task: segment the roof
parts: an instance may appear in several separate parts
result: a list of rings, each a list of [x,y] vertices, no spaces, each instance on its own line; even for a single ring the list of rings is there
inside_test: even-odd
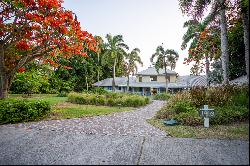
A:
[[[112,82],[113,78],[107,78],[105,79],[100,81],[93,84],[93,86],[104,86],[102,87],[108,86],[112,86]],[[127,86],[127,77],[115,77],[115,82],[116,86]],[[130,79],[130,82],[134,82],[137,80],[135,79],[137,78],[133,77],[128,78]]]
[[[187,76],[178,76],[176,82],[172,83],[168,83],[168,88],[183,88],[197,86],[206,86],[206,76],[192,76],[187,75]],[[163,82],[136,82],[136,78],[134,77],[130,77],[130,87],[142,87],[161,88],[165,88],[165,85],[167,85]],[[93,84],[95,86],[101,86],[103,87],[108,86],[112,86],[112,78],[108,78]],[[119,87],[126,86],[127,86],[127,77],[117,77],[116,76],[115,81],[116,86],[121,86]]]
[[[165,75],[165,70],[163,69],[159,69],[159,74],[156,70],[155,67],[150,67],[147,69],[137,73],[136,75]],[[170,74],[177,74],[175,71],[169,70],[167,68],[167,73]]]

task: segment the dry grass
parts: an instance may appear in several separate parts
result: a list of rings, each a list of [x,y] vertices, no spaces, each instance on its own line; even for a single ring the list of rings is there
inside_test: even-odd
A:
[[[180,125],[172,126],[165,126],[162,121],[163,120],[155,119],[149,119],[148,122],[149,123],[154,126],[161,129],[162,130],[174,137],[189,138],[206,138],[227,139],[238,139],[249,140],[249,122],[231,124],[229,125],[218,125],[210,126],[209,128],[205,128],[202,126],[193,127],[191,126],[184,126]]]

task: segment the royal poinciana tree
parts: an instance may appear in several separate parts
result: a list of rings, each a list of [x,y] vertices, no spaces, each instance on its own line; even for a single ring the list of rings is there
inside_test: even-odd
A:
[[[0,87],[0,98],[6,98],[10,86],[15,73],[19,71],[23,72],[26,64],[36,59],[40,61],[47,62],[56,66],[56,62],[61,58],[65,58],[77,55],[87,56],[86,49],[95,50],[96,46],[96,43],[92,35],[86,31],[82,30],[76,16],[70,11],[62,7],[62,0],[1,0],[0,3],[0,80],[1,78]]]

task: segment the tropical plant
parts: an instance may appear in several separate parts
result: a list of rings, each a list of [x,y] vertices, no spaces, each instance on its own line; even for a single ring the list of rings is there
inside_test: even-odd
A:
[[[1,26],[0,35],[0,98],[6,98],[11,83],[14,76],[17,71],[24,71],[24,65],[36,59],[43,61],[47,61],[55,65],[59,57],[69,57],[76,54],[84,56],[87,56],[86,49],[95,50],[95,45],[96,43],[92,35],[87,32],[82,30],[76,16],[70,11],[62,7],[62,0],[56,0],[31,1],[23,0],[13,1],[9,0],[1,0],[0,3],[0,28]]]
[[[166,89],[166,94],[168,91],[168,80],[169,82],[167,75],[167,66],[171,66],[171,68],[175,67],[176,66],[172,64],[175,64],[178,59],[179,55],[178,54],[175,50],[171,49],[166,49],[165,51],[162,45],[161,45],[159,46],[158,46],[155,53],[151,56],[150,61],[153,63],[158,73],[160,68],[164,68],[165,73]],[[156,62],[154,62],[154,60],[156,57]]]
[[[206,25],[216,19],[214,18],[219,15],[220,19],[221,40],[221,51],[222,55],[221,56],[223,72],[223,81],[224,85],[229,83],[228,72],[229,61],[228,46],[227,30],[226,17],[225,10],[226,12],[226,4],[225,0],[212,1],[210,0],[203,1],[197,0],[179,0],[179,2],[181,9],[184,14],[190,15],[192,16],[194,20],[200,20],[204,15],[205,11],[209,5],[212,5],[211,10],[207,17],[203,20]]]
[[[106,35],[107,43],[105,43],[105,53],[101,56],[103,56],[102,60],[102,64],[106,64],[112,61],[113,65],[113,74],[112,87],[112,91],[115,91],[115,84],[116,70],[116,66],[120,64],[121,65],[124,61],[124,55],[125,57],[127,53],[126,52],[124,49],[128,50],[130,48],[124,43],[122,35],[119,35],[113,36],[110,34],[108,34]]]
[[[142,65],[143,65],[143,61],[142,63],[141,59],[139,55],[140,51],[138,48],[134,48],[131,52],[126,55],[126,59],[128,60],[127,65],[127,80],[128,78],[127,83],[127,93],[129,90],[129,75],[132,73],[133,76],[137,71],[138,70],[137,67],[137,63],[141,64]]]

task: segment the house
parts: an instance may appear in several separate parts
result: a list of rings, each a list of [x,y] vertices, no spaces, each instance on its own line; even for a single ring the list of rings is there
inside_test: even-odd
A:
[[[130,77],[129,84],[129,92],[149,96],[153,94],[165,92],[166,85],[165,80],[165,69],[160,69],[158,73],[154,67],[150,67],[147,69],[137,73],[135,77]],[[206,86],[206,76],[177,76],[177,72],[173,71],[167,69],[168,88],[169,92],[174,92],[190,88],[194,86]],[[126,92],[127,90],[127,77],[116,77],[115,80],[115,85],[116,91],[122,92]],[[108,78],[93,84],[96,87],[103,87],[108,90],[112,90],[112,78]]]

